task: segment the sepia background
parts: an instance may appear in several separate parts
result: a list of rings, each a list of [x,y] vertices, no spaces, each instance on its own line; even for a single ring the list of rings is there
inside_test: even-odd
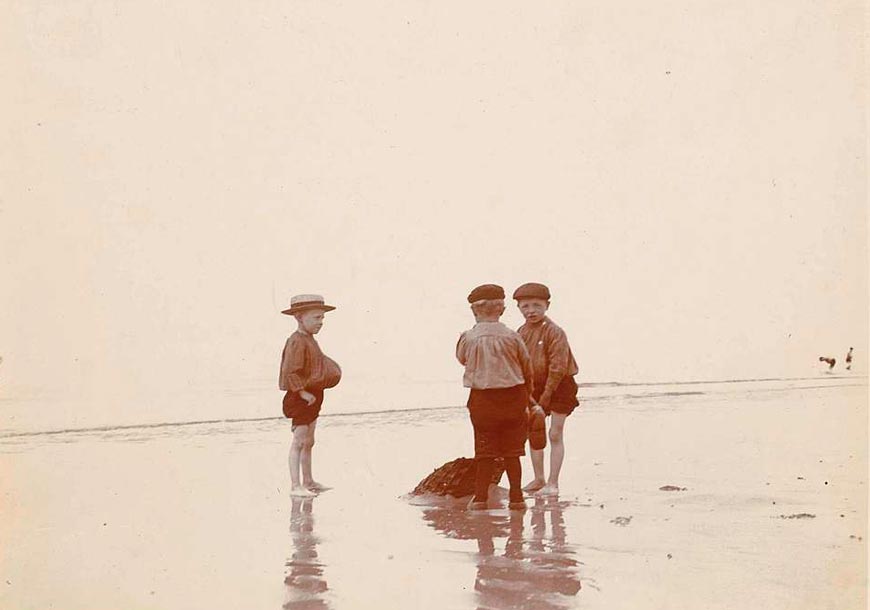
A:
[[[476,284],[544,282],[553,290],[551,317],[566,329],[580,367],[582,412],[570,419],[563,504],[531,507],[530,524],[550,514],[583,584],[584,608],[707,607],[742,609],[764,599],[772,607],[861,607],[866,599],[868,264],[865,3],[856,1],[560,2],[545,3],[224,1],[155,2],[2,0],[0,67],[6,78],[0,112],[0,416],[1,602],[12,607],[278,607],[290,554],[316,511],[289,506],[286,485],[287,427],[281,417],[277,377],[281,348],[295,321],[280,314],[295,293],[319,292],[335,307],[317,340],[345,371],[342,383],[328,394],[318,445],[318,472],[337,488],[317,500],[317,534],[332,601],[340,607],[443,607],[441,595],[469,608],[474,569],[487,568],[472,539],[457,540],[451,513],[425,513],[396,500],[437,464],[468,451],[470,429],[461,410],[408,411],[462,405],[466,398],[454,352],[457,335],[473,323],[465,297]],[[133,429],[124,425],[253,420]],[[522,321],[510,299],[504,321],[513,328]],[[762,380],[686,388],[681,383]],[[519,582],[541,582],[518,563]],[[843,369],[850,345],[856,357],[852,372]],[[830,374],[819,355],[838,359]]]
[[[464,297],[475,284],[497,281],[509,290],[526,281],[545,281],[554,293],[551,315],[569,332],[586,382],[684,381],[815,375],[820,355],[842,358],[850,345],[867,361],[867,260],[865,74],[862,54],[863,8],[860,2],[556,3],[543,8],[525,4],[408,3],[276,2],[119,5],[115,2],[5,2],[3,56],[13,86],[4,98],[7,144],[2,153],[0,364],[1,413],[29,428],[276,415],[278,355],[293,321],[278,314],[296,292],[321,292],[334,306],[319,341],[345,369],[345,382],[332,394],[334,408],[345,411],[461,403],[460,371],[452,356],[457,334],[473,322]],[[38,420],[9,402],[25,399],[55,405]],[[228,392],[259,392],[255,401],[218,405],[214,398]],[[511,305],[504,321],[515,327],[521,318]]]

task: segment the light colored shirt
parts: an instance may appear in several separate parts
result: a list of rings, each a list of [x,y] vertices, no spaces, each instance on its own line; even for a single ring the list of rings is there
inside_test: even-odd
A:
[[[480,389],[507,388],[525,384],[531,390],[532,371],[528,352],[519,334],[509,328],[500,322],[478,322],[474,327],[461,334],[456,347],[456,355],[459,362],[465,366],[463,385],[469,388]]]
[[[579,372],[579,368],[570,348],[566,333],[546,316],[543,321],[537,324],[526,323],[518,329],[530,356],[533,373],[533,379],[536,396],[540,390],[539,402],[544,405],[548,404],[551,396],[565,375],[573,376]]]

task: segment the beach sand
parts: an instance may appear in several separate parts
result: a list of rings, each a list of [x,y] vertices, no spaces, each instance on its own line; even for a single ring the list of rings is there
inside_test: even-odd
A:
[[[567,455],[559,498],[531,499],[525,513],[502,510],[472,513],[462,509],[414,503],[403,497],[430,471],[444,462],[471,453],[471,429],[463,408],[322,417],[314,457],[315,477],[335,488],[311,500],[290,501],[286,459],[291,427],[280,420],[0,437],[0,608],[22,610],[313,608],[573,608],[598,609],[717,608],[862,609],[866,607],[867,541],[867,386],[864,378],[782,382],[698,385],[689,393],[664,388],[636,395],[628,391],[585,402],[566,424]]]

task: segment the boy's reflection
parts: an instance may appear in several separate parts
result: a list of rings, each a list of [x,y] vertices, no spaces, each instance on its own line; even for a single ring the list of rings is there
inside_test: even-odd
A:
[[[563,509],[567,503],[554,498],[536,498],[534,505],[528,513],[531,528],[531,537],[524,537],[524,523],[527,513],[511,510],[509,515],[446,509],[431,509],[424,512],[424,518],[430,526],[450,538],[477,539],[478,546],[475,588],[478,595],[478,610],[536,608],[553,610],[574,607],[575,597],[581,588],[574,548],[566,540]],[[506,537],[503,554],[497,553],[495,540]],[[550,531],[547,535],[546,514],[550,515]]]
[[[285,564],[290,569],[284,580],[286,587],[284,609],[291,610],[312,610],[330,608],[329,604],[322,596],[328,588],[327,582],[323,577],[323,565],[319,561],[317,551],[318,538],[314,534],[313,497],[292,497],[292,502],[290,527],[293,550],[291,558]]]

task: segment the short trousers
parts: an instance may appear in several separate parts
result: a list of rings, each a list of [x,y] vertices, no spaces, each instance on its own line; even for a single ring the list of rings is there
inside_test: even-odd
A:
[[[579,404],[577,396],[578,391],[578,387],[573,376],[566,375],[562,379],[553,394],[550,403],[547,407],[543,407],[546,415],[550,415],[552,411],[566,416],[570,415]],[[544,384],[540,384],[541,391],[537,390],[537,385],[533,395],[537,402],[543,389]]]
[[[528,429],[528,422],[526,411],[528,396],[525,385],[520,385],[509,388],[485,389],[471,389],[467,405],[474,432],[475,458],[503,457],[516,457],[524,455]]]
[[[323,390],[309,390],[309,392],[315,396],[315,402],[310,405],[303,399],[299,396],[298,392],[287,392],[284,397],[283,402],[283,412],[285,417],[292,420],[292,426],[308,425],[318,418],[323,401]]]

